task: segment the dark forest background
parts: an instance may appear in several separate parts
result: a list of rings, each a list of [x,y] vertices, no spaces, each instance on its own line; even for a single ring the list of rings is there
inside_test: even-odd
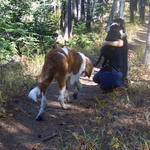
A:
[[[24,55],[32,57],[40,54],[44,54],[55,45],[60,42],[63,45],[67,45],[73,48],[81,50],[91,49],[90,52],[96,52],[92,49],[93,45],[93,41],[98,41],[99,44],[95,49],[99,48],[101,42],[99,40],[105,38],[105,30],[115,17],[119,17],[125,19],[125,21],[132,25],[136,23],[137,24],[144,24],[146,19],[146,15],[148,12],[149,1],[145,0],[113,0],[115,1],[107,0],[1,0],[0,7],[0,60],[3,61],[10,60],[15,54],[20,56]]]

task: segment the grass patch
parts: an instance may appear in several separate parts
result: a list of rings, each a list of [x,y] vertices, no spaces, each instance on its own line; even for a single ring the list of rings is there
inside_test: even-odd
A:
[[[31,60],[25,62],[15,63],[16,62],[12,63],[5,64],[0,66],[0,105],[0,113],[6,112],[2,106],[5,103],[9,100],[9,101],[13,99],[16,96],[26,96],[28,91],[36,81],[37,75],[40,73],[43,62],[43,56],[38,56]]]
[[[81,132],[74,132],[69,134],[67,139],[72,138],[73,138],[72,143],[71,142],[66,140],[66,138],[67,137],[62,137],[62,139],[63,143],[59,149],[60,150],[134,150],[132,149],[141,150],[148,150],[150,145],[149,136],[146,130],[142,130],[142,128],[138,127],[135,126],[135,129],[132,125],[132,127],[119,127],[115,128],[111,127],[111,123],[110,125],[104,126],[105,125],[97,127],[96,127],[93,125],[92,125],[92,130],[86,130],[88,129],[82,128]],[[96,130],[92,131],[94,128]]]
[[[149,150],[150,146],[150,134],[149,130],[150,120],[150,114],[148,110],[149,102],[150,97],[149,96],[150,84],[141,82],[137,82],[130,85],[127,91],[130,99],[130,105],[121,99],[126,97],[124,94],[116,94],[119,92],[115,92],[101,95],[98,96],[96,101],[93,115],[88,116],[84,119],[87,121],[80,122],[73,131],[67,132],[67,134],[61,136],[61,145],[58,150]]]

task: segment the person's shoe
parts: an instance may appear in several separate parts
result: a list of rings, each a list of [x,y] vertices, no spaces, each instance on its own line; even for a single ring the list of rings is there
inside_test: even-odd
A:
[[[129,83],[127,78],[125,79],[124,80],[124,87],[127,88],[128,88]]]

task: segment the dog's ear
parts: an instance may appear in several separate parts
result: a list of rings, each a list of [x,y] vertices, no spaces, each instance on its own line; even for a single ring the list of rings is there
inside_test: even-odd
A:
[[[84,70],[85,76],[86,76],[90,77],[92,73],[93,69],[93,65],[91,61],[87,56],[86,58],[86,63],[85,72]]]

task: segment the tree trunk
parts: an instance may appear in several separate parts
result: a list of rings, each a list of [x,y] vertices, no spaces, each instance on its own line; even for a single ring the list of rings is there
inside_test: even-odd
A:
[[[117,4],[118,0],[114,0],[112,6],[109,17],[107,25],[107,27],[111,24],[114,18],[116,9],[117,8]]]
[[[85,0],[81,0],[81,20],[84,21],[85,19],[85,8],[84,3],[85,5]]]
[[[149,69],[150,67],[150,3],[149,6],[149,19],[148,30],[147,39],[145,52],[144,63],[144,64],[148,65]]]
[[[140,0],[139,5],[140,21],[142,25],[143,24],[145,23],[145,0]]]
[[[137,11],[138,7],[137,9],[138,1],[140,0],[133,0],[134,2],[134,11]]]
[[[93,18],[94,17],[95,9],[96,0],[93,0],[91,3],[91,18]],[[90,20],[93,21],[95,19]]]
[[[65,22],[66,10],[65,12],[66,8],[66,2],[62,2],[61,9],[61,15],[60,24],[60,28],[64,33],[65,29]]]
[[[78,0],[73,0],[72,4],[73,2],[73,17],[75,24],[78,20]]]
[[[124,18],[124,14],[125,4],[125,0],[120,0],[120,4],[119,13],[119,18],[123,18],[122,19]]]
[[[68,0],[66,3],[66,9],[65,24],[65,31],[64,38],[67,42],[69,39],[72,35],[72,13],[71,9],[72,11],[71,6],[71,0]]]
[[[82,20],[81,19],[81,0],[78,0],[78,21]]]
[[[133,23],[134,23],[134,1],[132,0],[130,0],[130,22]]]
[[[87,11],[86,22],[86,26],[89,31],[91,30],[91,16],[90,3],[91,5],[90,0],[87,0]]]

